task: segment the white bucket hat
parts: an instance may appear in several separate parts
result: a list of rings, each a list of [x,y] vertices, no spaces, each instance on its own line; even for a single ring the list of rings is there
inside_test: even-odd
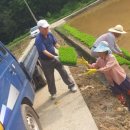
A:
[[[108,30],[109,32],[120,33],[118,34],[123,34],[127,33],[127,32],[123,30],[123,26],[121,25],[116,25],[116,26],[109,29]]]
[[[40,20],[37,22],[37,26],[40,27],[46,28],[50,26],[49,25],[47,21],[45,20]]]
[[[95,52],[104,52],[108,51],[109,54],[113,53],[112,52],[109,47],[108,43],[105,41],[101,41],[97,47],[94,51]]]

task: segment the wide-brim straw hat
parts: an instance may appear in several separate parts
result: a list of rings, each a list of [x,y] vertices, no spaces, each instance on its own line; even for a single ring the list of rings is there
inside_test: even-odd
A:
[[[121,25],[116,25],[116,26],[109,29],[108,30],[109,32],[120,33],[118,34],[123,34],[127,33],[127,32],[123,30],[123,26]]]
[[[94,51],[95,52],[104,52],[108,51],[109,54],[113,53],[112,52],[109,47],[109,44],[105,41],[101,41]]]

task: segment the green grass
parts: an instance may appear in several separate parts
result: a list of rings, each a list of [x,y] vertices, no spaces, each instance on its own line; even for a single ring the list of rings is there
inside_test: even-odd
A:
[[[130,53],[126,50],[127,49],[121,48],[122,51],[125,56],[126,59],[129,60],[130,60]]]
[[[120,63],[122,66],[123,64],[130,65],[130,61],[118,55],[114,54],[117,60],[121,62]]]
[[[72,27],[67,24],[64,24],[63,29],[65,30],[74,37],[76,38],[82,42],[90,48],[91,48],[96,39],[96,38],[88,34],[81,32],[77,29]]]
[[[59,58],[62,64],[67,65],[76,65],[77,61],[77,54],[74,48],[72,47],[60,47],[59,50]]]
[[[19,45],[23,43],[25,39],[26,40],[29,36],[29,33],[27,33],[23,35],[13,40],[13,41],[6,45],[7,48],[11,51],[13,51],[17,45]]]

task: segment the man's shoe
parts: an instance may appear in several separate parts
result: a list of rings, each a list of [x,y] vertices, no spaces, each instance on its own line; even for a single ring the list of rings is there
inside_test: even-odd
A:
[[[77,90],[76,86],[74,86],[70,88],[71,93],[72,92],[76,92]]]
[[[57,95],[56,94],[52,94],[51,97],[52,100],[56,99]]]

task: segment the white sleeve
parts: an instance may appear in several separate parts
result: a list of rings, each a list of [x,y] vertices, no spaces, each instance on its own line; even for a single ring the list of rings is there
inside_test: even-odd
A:
[[[121,53],[122,52],[117,44],[116,45],[115,38],[114,37],[110,37],[106,39],[108,40],[107,41],[112,52],[115,53]]]

